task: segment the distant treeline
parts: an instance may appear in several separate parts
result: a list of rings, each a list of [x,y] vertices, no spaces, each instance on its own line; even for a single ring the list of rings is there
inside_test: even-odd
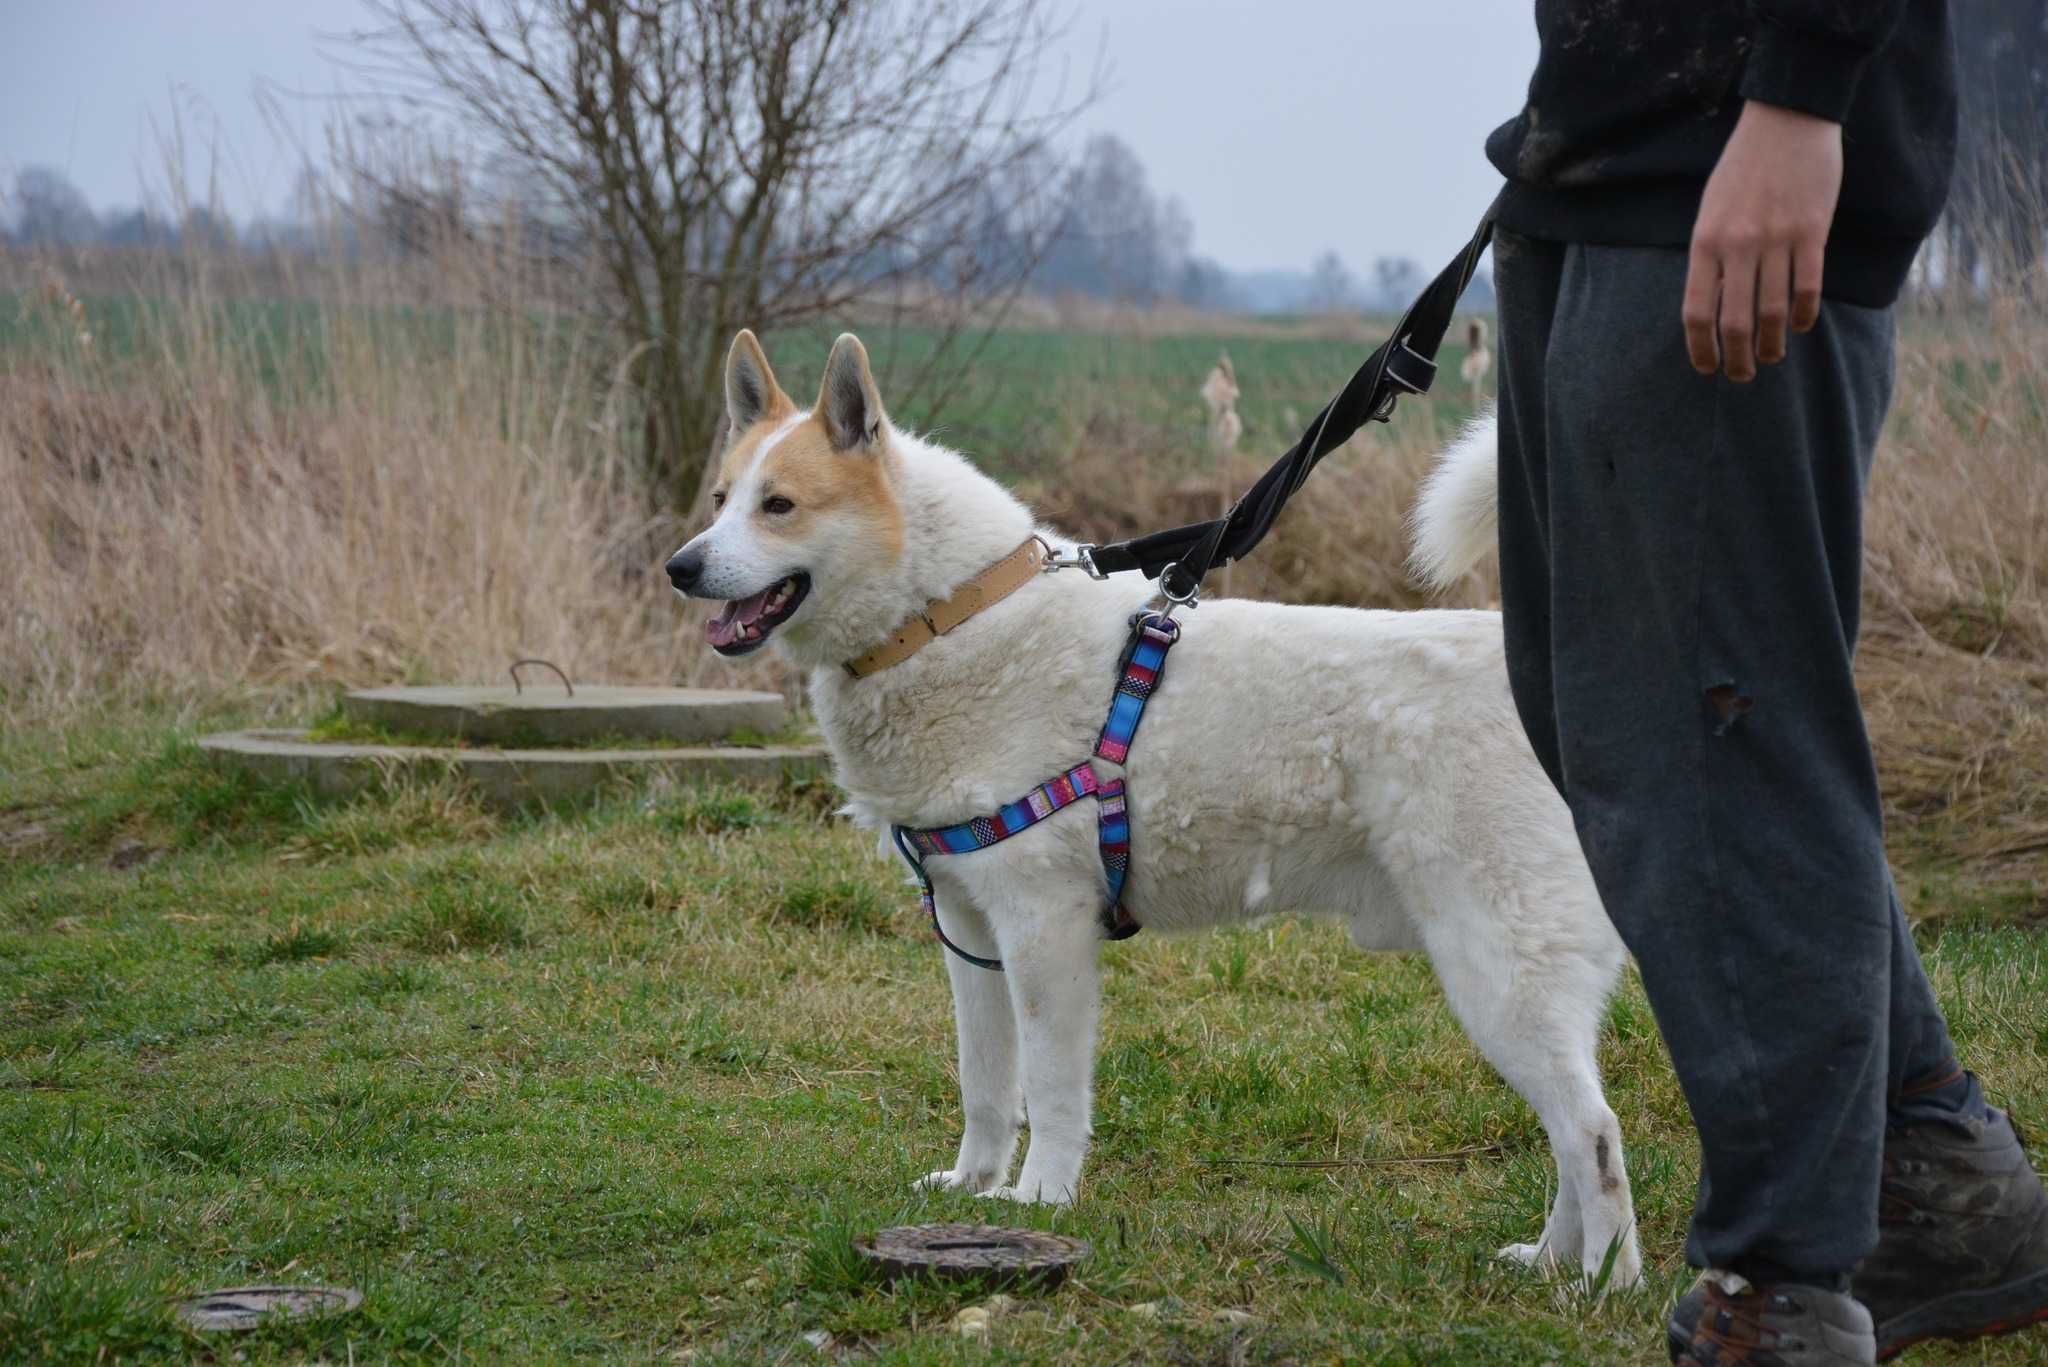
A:
[[[1171,304],[1216,312],[1310,314],[1405,308],[1429,277],[1419,262],[1400,256],[1378,256],[1362,279],[1331,249],[1300,269],[1234,270],[1193,250],[1195,227],[1182,201],[1155,193],[1143,163],[1120,138],[1105,134],[1091,138],[1071,164],[1048,179],[1060,201],[1050,210],[1051,232],[1040,227],[1028,286],[1042,296],[1072,295],[1143,306]],[[212,250],[272,252],[422,252],[486,208],[502,218],[503,200],[449,189],[445,173],[431,186],[419,178],[352,175],[350,191],[338,193],[309,172],[293,195],[294,210],[238,222],[220,209],[196,206],[175,212],[136,207],[99,212],[64,174],[46,166],[31,166],[20,171],[0,204],[0,241],[19,247],[78,246],[166,249],[189,245]],[[556,256],[578,256],[588,247],[576,222],[530,203],[520,230],[529,247]],[[1017,250],[1015,214],[1003,210],[1003,188],[989,188],[989,207],[961,250],[994,259]],[[1468,307],[1491,309],[1491,281],[1482,273],[1468,295]]]

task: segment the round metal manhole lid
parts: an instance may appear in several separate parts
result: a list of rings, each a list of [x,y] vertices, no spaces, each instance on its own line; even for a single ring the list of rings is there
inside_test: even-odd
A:
[[[1033,1230],[963,1223],[902,1226],[883,1229],[867,1240],[855,1241],[856,1250],[891,1280],[909,1275],[1010,1284],[1030,1284],[1049,1289],[1064,1280],[1073,1267],[1093,1251],[1085,1240]]]
[[[362,1304],[362,1293],[350,1288],[296,1285],[259,1285],[216,1290],[181,1302],[177,1308],[178,1316],[195,1329],[206,1331],[230,1331],[254,1328],[270,1317],[297,1319],[344,1313]]]

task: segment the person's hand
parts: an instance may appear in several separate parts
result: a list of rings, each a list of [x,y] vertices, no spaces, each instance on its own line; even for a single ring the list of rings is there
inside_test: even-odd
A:
[[[1842,181],[1841,125],[1779,106],[1747,102],[1707,184],[1693,231],[1682,315],[1691,364],[1704,375],[1722,369],[1735,382],[1753,379],[1757,362],[1775,363],[1785,356],[1786,329],[1804,332],[1816,323],[1820,306],[1824,249]]]

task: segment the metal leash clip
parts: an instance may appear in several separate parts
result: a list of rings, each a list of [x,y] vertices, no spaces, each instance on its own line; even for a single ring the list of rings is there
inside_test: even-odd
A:
[[[1040,544],[1045,547],[1047,558],[1041,572],[1050,574],[1060,570],[1077,568],[1085,571],[1091,578],[1099,581],[1109,579],[1108,573],[1099,569],[1093,559],[1094,543],[1078,543],[1071,555],[1063,555],[1042,537],[1038,537]]]

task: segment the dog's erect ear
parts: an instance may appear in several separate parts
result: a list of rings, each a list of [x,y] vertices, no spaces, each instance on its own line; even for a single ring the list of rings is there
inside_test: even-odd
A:
[[[871,445],[878,441],[885,415],[864,347],[853,334],[842,334],[835,343],[826,366],[817,411],[833,448],[842,452]]]
[[[793,410],[794,405],[780,389],[758,340],[751,331],[742,329],[736,336],[728,353],[725,378],[726,409],[729,427],[734,434],[742,433],[762,418]]]

